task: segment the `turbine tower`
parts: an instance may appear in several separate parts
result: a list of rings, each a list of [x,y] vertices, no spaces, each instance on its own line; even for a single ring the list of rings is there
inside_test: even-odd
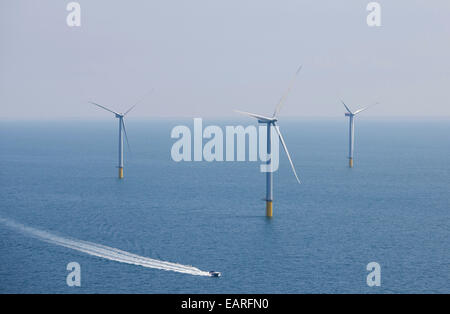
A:
[[[126,143],[127,141],[128,149],[130,150],[128,139],[124,122],[124,117],[137,105],[135,105],[130,108],[124,113],[119,113],[112,110],[96,103],[92,102],[90,102],[90,103],[110,112],[116,115],[114,116],[119,119],[119,138],[118,159],[118,163],[119,173],[118,175],[119,179],[123,179],[123,135],[125,135]]]
[[[256,118],[259,123],[265,123],[267,126],[267,155],[271,156],[267,163],[269,169],[266,173],[266,217],[273,217],[273,174],[272,170],[271,141],[271,128],[273,127],[278,135],[281,143],[287,156],[291,166],[293,172],[298,183],[300,184],[300,181],[283,137],[280,131],[279,127],[277,123],[278,119],[277,117],[282,105],[286,98],[292,87],[296,77],[301,70],[302,66],[300,66],[296,72],[294,77],[289,86],[285,94],[281,98],[276,107],[272,117],[262,116],[264,115],[255,114],[247,112],[237,111],[236,112],[255,118]]]
[[[348,112],[344,115],[349,117],[349,157],[348,155],[349,161],[349,167],[353,169],[353,162],[354,142],[354,117],[358,114],[372,106],[374,106],[372,105],[364,107],[353,112],[349,109],[349,107],[345,104],[343,100],[340,100],[343,104],[347,111]]]

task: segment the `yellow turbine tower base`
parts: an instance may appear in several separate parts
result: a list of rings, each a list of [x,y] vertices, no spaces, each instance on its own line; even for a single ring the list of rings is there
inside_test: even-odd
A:
[[[123,168],[121,167],[119,167],[119,179],[122,179],[123,177]]]
[[[349,167],[352,168],[353,168],[353,160],[351,157],[349,160]]]
[[[268,217],[272,217],[273,215],[273,210],[272,201],[266,201],[266,216]]]

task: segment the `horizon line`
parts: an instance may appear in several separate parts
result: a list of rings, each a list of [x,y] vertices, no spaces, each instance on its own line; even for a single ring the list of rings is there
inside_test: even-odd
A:
[[[197,115],[186,116],[150,116],[138,117],[134,116],[127,117],[127,120],[143,121],[144,120],[190,120],[196,118],[215,120],[247,120],[246,118],[234,115],[221,116],[207,115],[203,116]],[[108,121],[112,118],[100,117],[77,117],[61,116],[63,117],[40,118],[26,117],[22,118],[12,117],[0,117],[0,122],[15,122],[38,121],[55,121],[53,122],[62,121]],[[450,120],[450,115],[446,116],[435,116],[431,115],[423,116],[418,115],[398,116],[377,115],[375,116],[366,116],[362,119],[369,120]],[[341,117],[336,115],[330,116],[319,116],[314,115],[310,116],[290,116],[280,117],[280,120],[316,120],[320,119],[331,120],[341,120]],[[342,118],[345,118],[343,113]]]

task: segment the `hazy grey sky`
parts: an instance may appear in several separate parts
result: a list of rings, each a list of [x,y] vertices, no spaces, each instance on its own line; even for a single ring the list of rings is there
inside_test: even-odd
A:
[[[0,89],[1,119],[108,118],[108,114],[86,103],[91,100],[119,110],[125,110],[154,87],[154,92],[143,100],[130,117],[193,117],[234,116],[233,108],[270,115],[300,63],[303,69],[279,117],[343,116],[344,110],[338,99],[342,98],[352,107],[378,101],[382,104],[364,113],[368,116],[431,116],[450,117],[450,0],[380,0],[382,27],[368,27],[366,23],[368,0],[287,1],[261,0],[177,0],[143,1],[79,0],[81,7],[81,27],[68,27],[66,23],[68,0],[1,0],[0,5]]]

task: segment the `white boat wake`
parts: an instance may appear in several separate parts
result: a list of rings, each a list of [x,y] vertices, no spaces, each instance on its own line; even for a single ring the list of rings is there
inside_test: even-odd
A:
[[[118,249],[90,242],[74,239],[65,238],[51,233],[23,225],[14,221],[0,217],[0,222],[8,227],[15,229],[20,232],[49,243],[61,246],[82,252],[94,256],[114,261],[151,268],[169,271],[173,271],[186,274],[201,276],[212,276],[208,271],[204,271],[192,266],[157,260],[141,256]]]

